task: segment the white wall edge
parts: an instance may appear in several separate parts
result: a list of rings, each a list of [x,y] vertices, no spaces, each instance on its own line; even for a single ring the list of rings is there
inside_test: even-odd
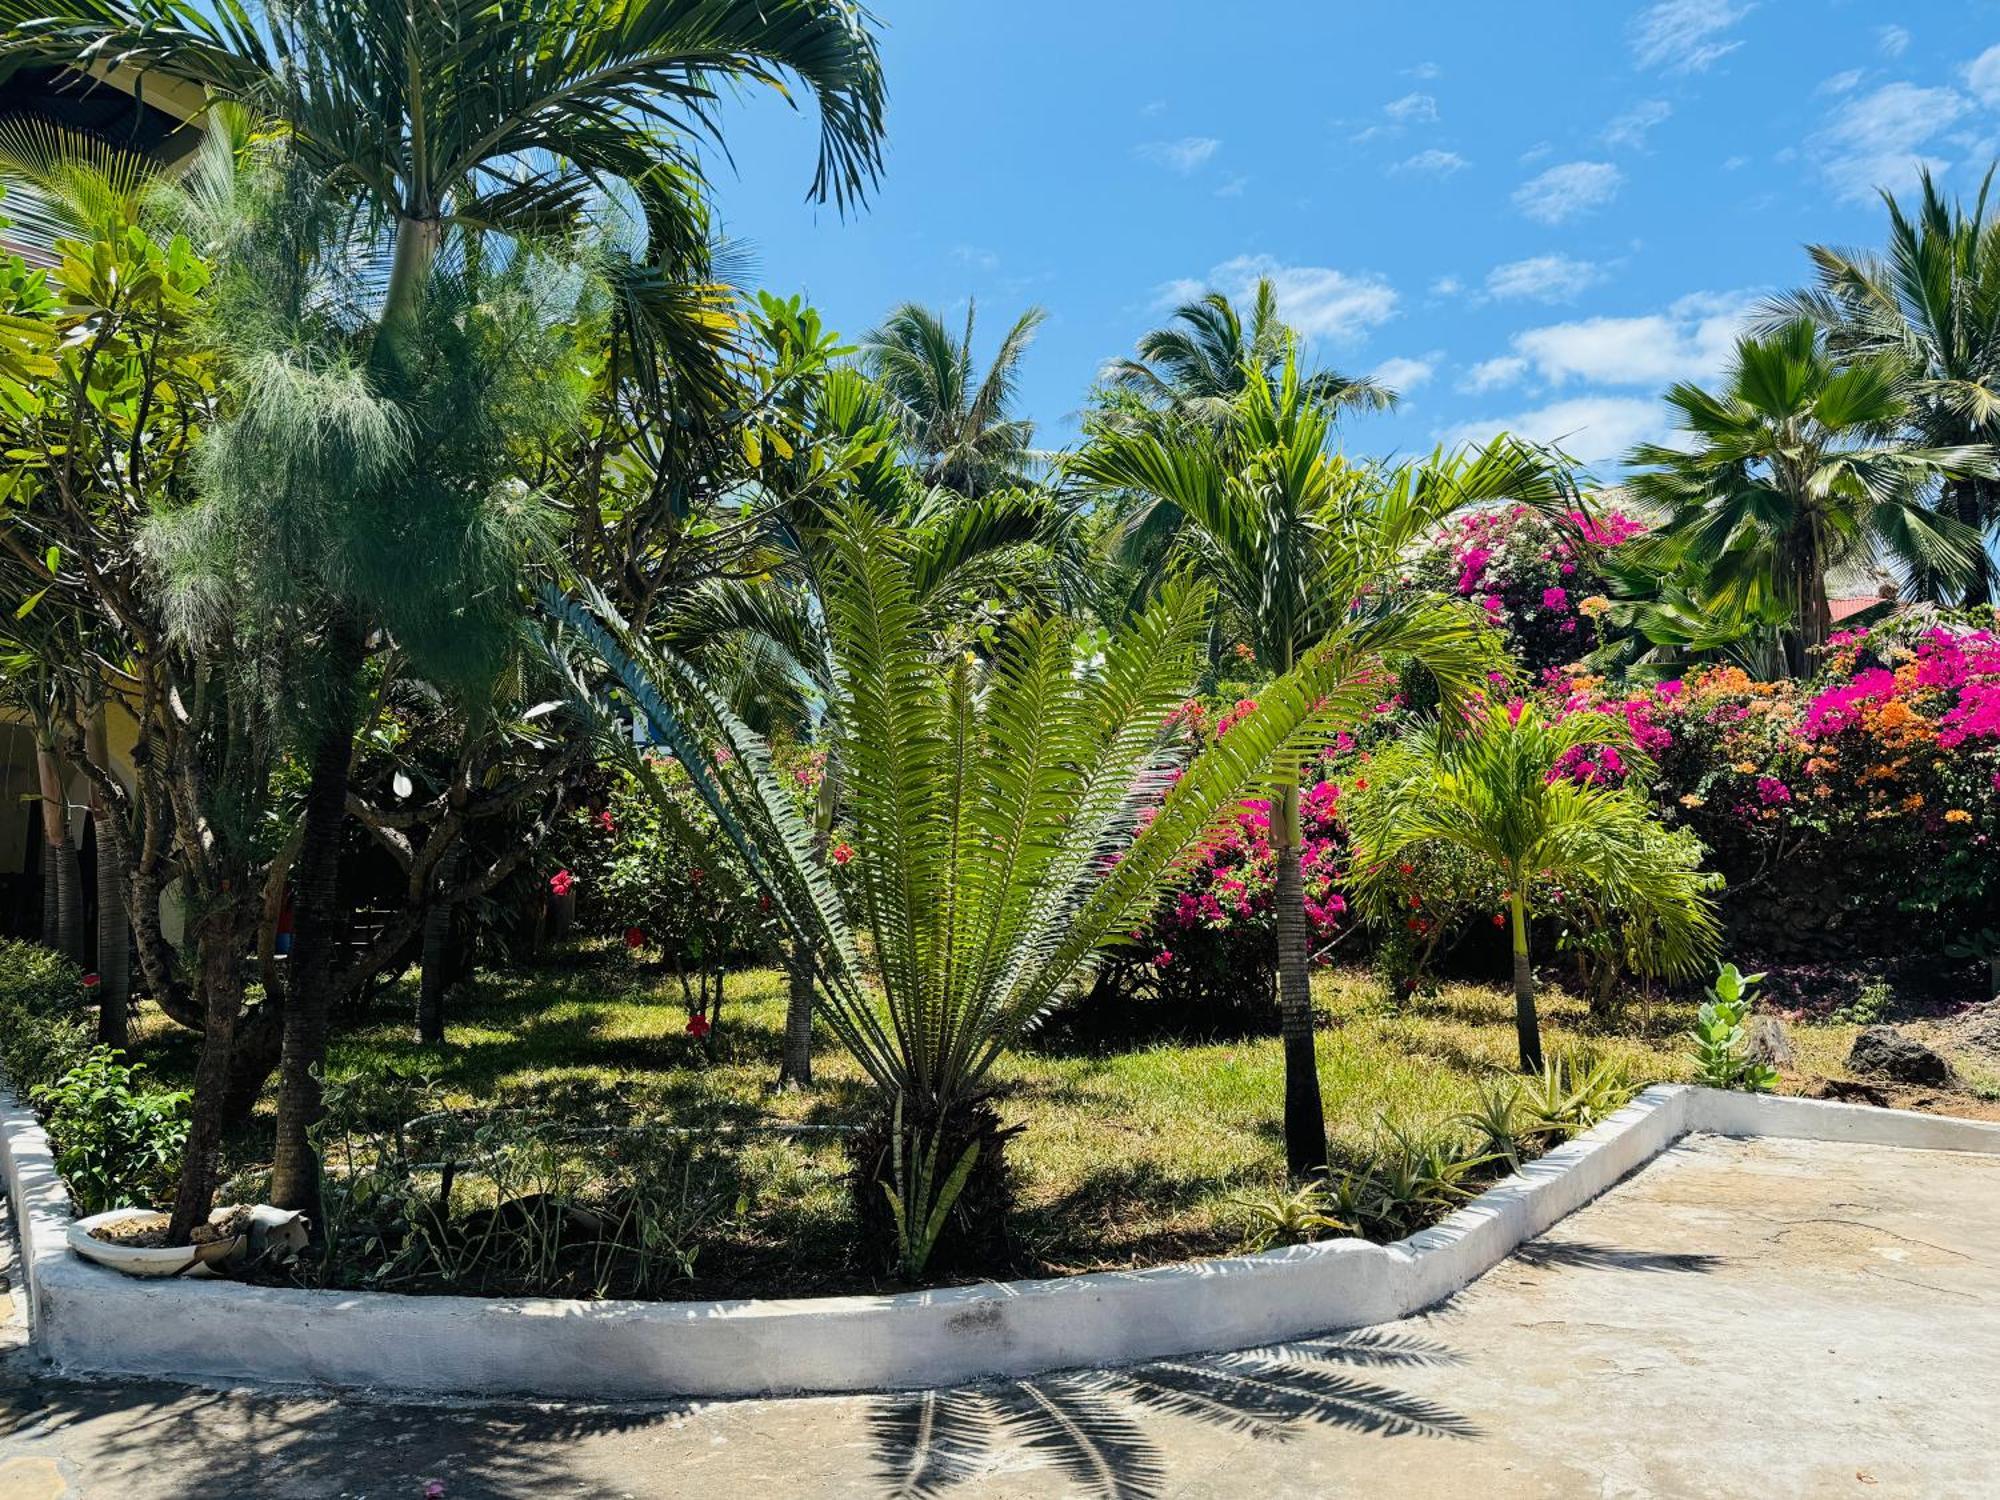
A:
[[[64,1246],[71,1211],[45,1134],[32,1115],[0,1089],[0,1161],[15,1217],[38,1350],[65,1374],[296,1384],[483,1396],[509,1394],[614,1400],[909,1388],[1249,1347],[1390,1321],[1449,1298],[1510,1253],[1692,1133],[1784,1137],[2000,1154],[2000,1125],[1851,1105],[1656,1084],[1592,1130],[1526,1166],[1432,1228],[1388,1247],[1351,1239],[1149,1269],[870,1296],[687,1303],[477,1298],[263,1288],[224,1281],[139,1281],[80,1260]]]

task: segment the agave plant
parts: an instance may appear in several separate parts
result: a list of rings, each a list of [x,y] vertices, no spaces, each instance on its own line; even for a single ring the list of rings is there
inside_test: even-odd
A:
[[[608,662],[637,709],[678,758],[771,898],[775,914],[815,959],[820,1014],[881,1090],[880,1120],[858,1152],[859,1210],[908,1276],[919,1275],[946,1222],[989,1251],[1005,1211],[1004,1133],[987,1103],[995,1062],[1057,1005],[1104,945],[1136,927],[1177,873],[1179,859],[1247,792],[1374,703],[1386,645],[1433,662],[1447,685],[1477,675],[1478,625],[1449,608],[1417,617],[1355,615],[1261,694],[1257,711],[1192,760],[1176,746],[1166,722],[1196,676],[1212,601],[1203,585],[1177,580],[1102,648],[1081,643],[1067,620],[1021,616],[1002,628],[988,656],[939,650],[925,619],[917,550],[899,528],[853,504],[829,524],[822,586],[833,675],[826,729],[843,770],[858,897],[852,923],[814,847],[810,829],[772,778],[766,746],[735,719],[686,660],[623,629],[600,603],[589,609],[551,593],[549,607]]]

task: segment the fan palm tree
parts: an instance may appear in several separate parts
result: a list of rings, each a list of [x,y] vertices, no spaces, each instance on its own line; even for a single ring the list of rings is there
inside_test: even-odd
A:
[[[1720,936],[1705,880],[1685,862],[1657,857],[1661,829],[1638,792],[1599,776],[1567,774],[1571,759],[1615,750],[1630,771],[1641,765],[1626,725],[1614,716],[1580,712],[1550,723],[1535,706],[1493,703],[1461,724],[1447,717],[1376,759],[1371,791],[1348,808],[1355,871],[1360,872],[1364,901],[1378,898],[1377,884],[1419,844],[1451,844],[1493,867],[1506,885],[1511,927],[1519,1062],[1524,1073],[1540,1072],[1543,1062],[1530,943],[1531,891],[1539,879],[1586,890],[1632,915],[1647,934],[1632,950],[1667,977],[1683,977],[1706,969]]]
[[[1146,332],[1137,343],[1136,358],[1114,360],[1105,368],[1104,377],[1113,386],[1136,395],[1148,405],[1211,424],[1226,421],[1253,376],[1274,378],[1296,339],[1279,314],[1274,283],[1267,277],[1256,283],[1249,325],[1226,294],[1214,290],[1178,308],[1165,326]],[[1369,377],[1351,377],[1329,370],[1312,373],[1302,381],[1305,398],[1333,410],[1386,410],[1397,404],[1398,394]]]
[[[886,393],[926,481],[972,497],[1025,482],[1032,466],[1033,423],[1012,415],[1021,361],[1045,315],[1040,308],[1029,308],[1009,327],[982,378],[975,369],[973,351],[977,307],[969,303],[962,333],[955,336],[938,313],[912,302],[897,307],[862,343],[862,363]]]
[[[1563,502],[1569,493],[1560,469],[1534,450],[1503,440],[1475,456],[1443,456],[1386,472],[1348,466],[1330,452],[1333,413],[1310,395],[1294,356],[1287,355],[1274,377],[1252,372],[1227,424],[1105,433],[1077,457],[1074,470],[1087,482],[1144,498],[1175,517],[1181,556],[1214,586],[1262,673],[1282,679],[1315,649],[1366,619],[1392,644],[1397,621],[1430,622],[1442,604],[1383,587],[1409,550],[1457,509],[1503,498],[1534,504]],[[1326,1144],[1313,1038],[1309,942],[1300,854],[1299,776],[1293,771],[1279,777],[1272,813],[1280,1014],[1286,1061],[1285,1127],[1288,1163],[1296,1175],[1325,1167]]]
[[[857,856],[850,866],[873,970],[813,847],[812,830],[769,777],[766,751],[712,696],[685,659],[625,632],[605,614],[551,595],[549,606],[609,663],[629,696],[683,763],[786,924],[817,958],[821,1015],[882,1092],[884,1125],[860,1164],[863,1222],[887,1221],[905,1274],[917,1274],[947,1221],[969,1235],[988,1227],[1005,1134],[982,1104],[998,1058],[1053,1008],[1105,943],[1131,929],[1175,877],[1176,862],[1250,788],[1331,728],[1364,716],[1380,691],[1377,665],[1386,650],[1407,650],[1433,662],[1446,684],[1465,685],[1480,657],[1477,625],[1453,609],[1354,617],[1305,651],[1227,738],[1187,763],[1173,749],[1166,718],[1193,680],[1211,601],[1202,585],[1177,581],[1099,653],[1079,645],[1074,625],[1060,616],[1014,618],[986,658],[938,648],[923,607],[916,550],[897,527],[850,503],[830,522],[823,585],[835,678],[829,722]],[[734,753],[714,755],[711,736]]]
[[[1685,448],[1643,443],[1631,451],[1629,490],[1667,515],[1653,535],[1633,544],[1634,555],[1667,571],[1684,558],[1699,562],[1706,603],[1729,614],[1756,617],[1776,601],[1789,619],[1787,658],[1792,675],[1804,675],[1831,628],[1826,573],[1839,564],[1884,555],[1910,573],[1963,588],[1979,571],[1982,540],[1975,528],[1930,508],[1925,497],[1939,481],[2000,475],[2000,460],[1985,443],[1923,447],[1889,436],[1905,426],[1912,412],[1904,368],[1897,356],[1879,353],[1839,365],[1811,321],[1796,318],[1768,335],[1741,338],[1720,392],[1680,382],[1665,397],[1690,441]]]
[[[1905,429],[1926,448],[1948,448],[2000,442],[2000,219],[1987,214],[1993,175],[1990,169],[1969,213],[1942,194],[1926,168],[1921,177],[1919,201],[1909,213],[1890,192],[1882,194],[1891,218],[1888,247],[1880,254],[1816,245],[1807,247],[1816,269],[1814,286],[1773,300],[1764,327],[1767,332],[1803,315],[1823,327],[1831,351],[1840,359],[1892,358],[1905,372],[1908,401]],[[1961,523],[2000,541],[2000,483],[1985,475],[1963,474],[1945,480],[1942,507]],[[1975,605],[1995,598],[1995,568],[1990,554],[1962,590],[1963,602]]]

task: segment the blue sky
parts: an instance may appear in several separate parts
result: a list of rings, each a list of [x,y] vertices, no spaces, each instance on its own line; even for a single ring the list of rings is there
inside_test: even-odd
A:
[[[957,312],[976,298],[985,353],[1015,313],[1037,303],[1049,317],[1026,363],[1021,402],[1050,447],[1067,441],[1094,374],[1186,294],[1212,285],[1234,293],[1268,273],[1319,364],[1385,376],[1407,399],[1396,414],[1346,418],[1345,444],[1359,454],[1407,452],[1512,427],[1608,469],[1629,444],[1666,433],[1657,397],[1668,381],[1717,375],[1746,306],[1806,276],[1803,242],[1878,243],[1884,220],[1874,187],[1909,188],[1919,160],[1968,193],[2000,148],[2000,3],[1990,0],[1889,4],[1844,0],[1538,0],[1527,6],[1444,0],[1382,8],[1291,2],[878,0],[890,96],[887,173],[869,206],[847,218],[803,202],[815,127],[767,95],[729,113],[734,168],[716,167],[724,228],[750,246],[760,285],[809,294],[834,326],[855,337],[904,298]]]

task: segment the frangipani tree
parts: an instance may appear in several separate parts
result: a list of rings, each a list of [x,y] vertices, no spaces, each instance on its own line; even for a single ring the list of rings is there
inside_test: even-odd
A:
[[[1443,714],[1435,725],[1378,756],[1371,774],[1374,787],[1349,807],[1354,867],[1366,900],[1410,850],[1425,844],[1450,844],[1493,866],[1506,885],[1511,927],[1519,1061],[1524,1072],[1540,1071],[1543,1061],[1530,947],[1531,889],[1538,879],[1582,887],[1616,905],[1645,929],[1646,941],[1632,950],[1666,977],[1685,977],[1709,969],[1720,937],[1707,881],[1687,863],[1659,857],[1659,826],[1646,802],[1609,768],[1636,770],[1644,764],[1622,719],[1584,711],[1551,722],[1536,707],[1518,701],[1492,704],[1460,721]]]
[[[827,727],[843,771],[859,916],[851,925],[804,821],[772,778],[766,748],[725,710],[686,661],[631,636],[603,614],[551,595],[549,605],[609,663],[634,704],[680,759],[787,924],[817,957],[820,1013],[881,1091],[882,1120],[860,1160],[861,1213],[880,1225],[891,1202],[897,1257],[906,1276],[919,1273],[955,1208],[961,1235],[989,1229],[1004,1199],[1001,1125],[985,1103],[995,1062],[1061,1000],[1103,946],[1136,926],[1177,874],[1177,862],[1243,795],[1274,775],[1294,777],[1296,760],[1379,698],[1382,656],[1391,651],[1422,657],[1450,692],[1468,692],[1484,661],[1477,624],[1458,609],[1355,614],[1299,655],[1228,737],[1188,762],[1174,750],[1167,720],[1195,678],[1212,601],[1202,584],[1178,580],[1100,651],[1080,647],[1073,624],[1058,618],[1019,617],[1002,629],[989,657],[940,651],[926,621],[917,550],[898,528],[852,505],[829,524],[822,585],[834,675]]]

